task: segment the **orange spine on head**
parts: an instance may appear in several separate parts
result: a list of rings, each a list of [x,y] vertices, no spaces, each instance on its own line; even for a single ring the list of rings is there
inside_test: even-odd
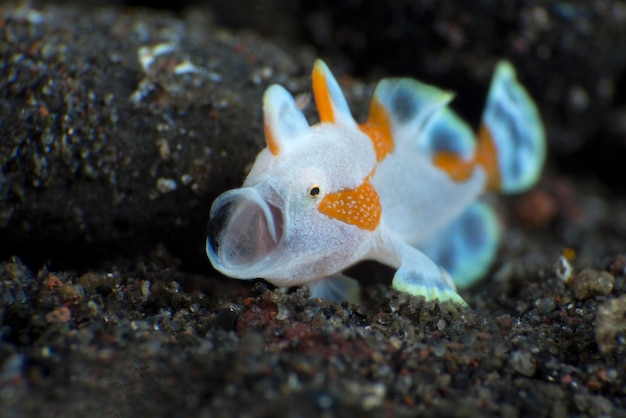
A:
[[[324,71],[320,64],[316,62],[313,69],[312,77],[313,91],[321,122],[327,122],[332,123],[335,121],[335,117],[333,109],[329,90],[328,88]]]
[[[359,126],[360,130],[364,133],[369,136],[373,143],[376,154],[377,160],[379,162],[383,160],[387,154],[391,153],[394,149],[394,144],[391,129],[391,125],[388,113],[387,111],[378,100],[374,97],[370,105],[369,115],[367,121]]]
[[[361,229],[372,231],[378,226],[382,213],[382,207],[380,201],[379,195],[371,184],[368,176],[362,184],[353,189],[347,189],[334,193],[326,195],[319,204],[318,209],[321,213],[345,223],[357,226]]]
[[[279,154],[280,150],[279,144],[274,135],[274,133],[267,122],[264,125],[264,131],[266,144],[271,153],[271,154],[275,156]]]

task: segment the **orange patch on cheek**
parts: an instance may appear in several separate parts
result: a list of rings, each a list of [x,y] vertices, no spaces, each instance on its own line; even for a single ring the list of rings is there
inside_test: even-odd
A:
[[[320,212],[332,218],[348,224],[354,225],[362,229],[371,231],[375,230],[379,223],[382,213],[382,208],[379,196],[367,177],[361,185],[353,189],[347,189],[334,193],[326,195],[321,201],[318,208]]]
[[[312,80],[314,95],[321,122],[327,122],[331,123],[335,120],[329,92],[323,70],[315,66],[312,75]]]
[[[369,114],[367,121],[359,126],[360,130],[364,133],[369,136],[373,143],[375,150],[378,162],[382,161],[386,155],[393,151],[394,145],[389,117],[386,109],[385,109],[375,97],[371,102]]]

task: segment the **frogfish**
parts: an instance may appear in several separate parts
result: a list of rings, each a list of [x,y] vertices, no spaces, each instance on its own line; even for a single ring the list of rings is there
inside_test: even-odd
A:
[[[479,128],[475,131],[448,106],[454,94],[409,78],[388,78],[378,82],[371,100],[367,119],[361,123],[355,122],[340,86],[324,62],[317,59],[312,72],[313,93],[319,116],[319,123],[310,126],[292,95],[280,85],[271,85],[264,93],[263,101],[265,148],[261,150],[241,187],[221,194],[211,205],[206,251],[212,265],[224,275],[239,279],[262,278],[279,287],[308,285],[311,296],[334,301],[360,302],[358,282],[341,272],[362,260],[375,260],[394,269],[392,288],[430,300],[464,302],[456,290],[472,285],[487,272],[497,253],[502,227],[496,212],[482,197],[488,192],[519,193],[529,188],[538,181],[546,154],[545,133],[537,107],[524,87],[518,82],[513,66],[507,61],[498,62],[493,76]]]

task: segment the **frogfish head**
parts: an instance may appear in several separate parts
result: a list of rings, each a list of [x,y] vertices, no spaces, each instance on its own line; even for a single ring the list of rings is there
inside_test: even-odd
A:
[[[215,200],[210,210],[209,231],[206,247],[207,254],[214,267],[227,276],[242,279],[264,278],[278,286],[297,285],[338,272],[362,258],[367,249],[367,236],[373,233],[380,219],[381,209],[377,194],[369,181],[376,166],[376,155],[370,139],[360,131],[349,113],[345,99],[334,79],[322,63],[318,71],[324,71],[324,81],[332,85],[325,87],[326,101],[326,113],[335,112],[333,123],[325,122],[321,110],[322,122],[311,127],[289,93],[277,84],[268,88],[264,97],[265,132],[267,147],[260,152],[242,188],[226,191]]]
[[[336,154],[321,156],[322,149],[338,138],[327,132],[321,137],[322,131],[331,131],[331,126],[326,129],[311,129],[311,142],[303,141],[301,145],[290,147],[279,159],[266,150],[259,155],[243,187],[225,192],[215,200],[210,210],[209,231],[207,242],[207,254],[214,267],[228,276],[243,279],[264,278],[277,285],[291,286],[339,272],[352,263],[361,254],[359,249],[367,242],[366,238],[375,228],[380,216],[375,193],[369,182],[365,165],[352,162],[344,164],[339,156],[348,153],[348,148],[335,145]],[[339,173],[348,170],[349,174],[345,179]],[[360,200],[367,199],[367,204],[359,206]],[[359,157],[359,151],[351,154]]]

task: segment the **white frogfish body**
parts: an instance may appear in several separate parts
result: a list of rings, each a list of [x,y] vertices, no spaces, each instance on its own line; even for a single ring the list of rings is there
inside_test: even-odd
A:
[[[360,124],[354,120],[339,85],[325,64],[319,59],[312,70],[313,89],[321,123],[310,126],[291,95],[280,85],[272,85],[267,89],[263,101],[266,147],[259,154],[242,187],[225,192],[211,206],[207,254],[214,267],[227,276],[242,279],[263,278],[277,286],[309,285],[313,297],[359,302],[359,288],[355,281],[340,272],[365,258],[375,260],[397,269],[391,285],[398,290],[426,298],[464,302],[456,292],[456,286],[467,287],[485,274],[496,254],[499,238],[499,223],[494,211],[479,198],[487,191],[513,193],[525,190],[537,181],[545,159],[545,136],[537,109],[527,92],[517,81],[512,65],[502,61],[496,69],[480,127],[476,133],[446,106],[454,95],[411,79],[385,79],[378,84],[371,101],[368,119]]]

